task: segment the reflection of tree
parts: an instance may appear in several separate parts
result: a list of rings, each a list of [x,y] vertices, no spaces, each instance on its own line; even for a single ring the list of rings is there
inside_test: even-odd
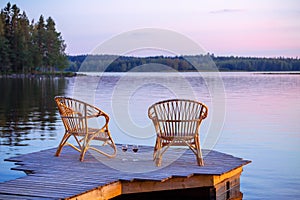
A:
[[[66,81],[64,78],[44,77],[40,77],[36,78],[0,78],[0,89],[1,93],[0,104],[0,137],[1,145],[7,145],[14,146],[25,145],[24,141],[37,138],[28,138],[28,133],[39,132],[38,138],[43,139],[47,136],[52,137],[56,135],[52,133],[55,129],[55,123],[57,119],[55,103],[53,99],[54,96],[64,94],[64,90],[66,86]]]

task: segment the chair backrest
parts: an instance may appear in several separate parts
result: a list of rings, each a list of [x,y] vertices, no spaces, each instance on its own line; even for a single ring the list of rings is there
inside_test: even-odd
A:
[[[66,131],[75,132],[84,132],[87,126],[85,118],[86,115],[84,103],[80,101],[71,98],[65,97],[55,97],[55,101],[58,107],[58,109],[64,125],[66,129]]]
[[[189,137],[193,136],[199,132],[199,128],[201,121],[207,117],[208,108],[203,104],[199,102],[193,100],[179,99],[172,99],[158,102],[149,107],[148,112],[149,118],[153,121],[157,134],[164,137]]]
[[[98,110],[94,107],[86,103],[72,98],[66,97],[57,96],[56,98],[55,96],[55,101],[58,107],[58,109],[64,125],[67,131],[76,132],[79,134],[85,132],[87,127],[87,118],[90,116],[94,116],[100,114]]]

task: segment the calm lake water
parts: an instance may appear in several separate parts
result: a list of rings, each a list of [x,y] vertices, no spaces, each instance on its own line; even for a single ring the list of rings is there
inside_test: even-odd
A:
[[[209,116],[201,126],[201,143],[204,148],[209,148],[253,161],[245,167],[241,177],[241,190],[244,195],[244,199],[300,199],[300,75],[282,74],[232,73],[211,74],[187,73],[107,73],[96,76],[81,76],[70,78],[0,78],[0,166],[0,182],[24,176],[24,173],[10,170],[15,164],[8,162],[4,162],[3,159],[17,155],[41,150],[56,147],[61,139],[64,129],[52,98],[57,95],[71,96],[94,104],[108,113],[111,118],[110,127],[115,143],[154,145],[155,137],[151,122],[147,116],[147,109],[153,103],[160,100],[174,97],[185,98],[194,98],[208,105],[209,109]]]

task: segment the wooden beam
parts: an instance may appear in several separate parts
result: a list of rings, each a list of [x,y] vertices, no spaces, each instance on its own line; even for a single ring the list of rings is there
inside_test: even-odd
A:
[[[122,182],[122,194],[126,194],[144,192],[158,191],[167,190],[184,189],[188,188],[207,187],[213,187],[218,184],[224,181],[225,180],[229,179],[233,176],[237,176],[239,177],[242,171],[242,167],[238,168],[223,174],[219,176],[215,175],[196,175],[189,177],[173,177],[165,181],[154,181],[136,180],[132,182]]]
[[[143,192],[159,191],[166,190],[182,189],[200,187],[211,186],[213,182],[213,180],[212,176],[204,175],[199,175],[197,176],[193,176],[189,178],[177,177],[172,178],[167,180],[163,182],[159,181],[152,181],[136,180],[132,182],[123,182],[122,185],[122,194],[138,193]]]
[[[73,196],[69,198],[66,199],[70,200],[105,200],[110,199],[114,197],[118,196],[122,194],[122,189],[121,182],[119,181],[112,183],[104,186],[98,187],[92,190]]]
[[[242,166],[238,167],[237,168],[222,174],[223,175],[215,175],[213,180],[213,184],[216,185],[219,183],[223,182],[223,181],[232,177],[236,175],[239,175],[240,177],[240,173],[241,174],[243,170]]]

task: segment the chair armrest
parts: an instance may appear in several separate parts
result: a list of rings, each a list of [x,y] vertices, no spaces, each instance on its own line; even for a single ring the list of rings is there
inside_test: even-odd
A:
[[[89,105],[91,104],[86,104],[86,116],[87,114],[86,118],[89,119],[93,118],[104,117],[105,119],[105,124],[99,129],[104,130],[108,130],[108,126],[109,120],[110,119],[108,114],[107,114],[103,111],[95,106]]]
[[[202,104],[203,108],[202,106],[202,112],[201,110],[202,113],[201,115],[203,120],[204,119],[208,116],[208,110],[207,106],[203,105]],[[204,112],[203,110],[204,108]]]
[[[91,104],[86,104],[86,114],[87,118],[93,118],[103,116],[108,120],[109,120],[109,118],[108,114],[107,114],[103,111],[95,106],[89,105]]]
[[[151,120],[155,120],[153,119],[158,117],[155,115],[155,111],[153,107],[150,107],[148,110],[148,116]]]

